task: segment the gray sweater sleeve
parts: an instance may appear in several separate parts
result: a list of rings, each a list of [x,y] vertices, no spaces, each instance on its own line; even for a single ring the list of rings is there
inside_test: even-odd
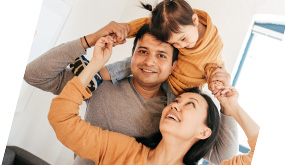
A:
[[[220,129],[216,144],[212,147],[212,148],[204,157],[204,159],[211,163],[218,164],[222,162],[223,160],[227,160],[231,158],[238,153],[238,136],[237,123],[233,117],[232,116],[228,116],[221,113],[221,122]]]
[[[74,75],[70,68],[67,68],[68,65],[73,62],[78,57],[86,53],[86,52],[81,43],[81,39],[76,39],[78,40],[71,41],[60,45],[51,49],[27,65],[26,70],[24,76],[24,80],[29,84],[45,91],[51,92],[57,95],[61,92],[66,83],[74,77]]]

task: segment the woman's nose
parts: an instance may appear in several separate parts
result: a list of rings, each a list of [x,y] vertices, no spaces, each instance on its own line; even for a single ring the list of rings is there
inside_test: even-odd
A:
[[[180,109],[178,105],[176,104],[177,105],[173,105],[172,104],[171,109],[178,111],[180,111]]]

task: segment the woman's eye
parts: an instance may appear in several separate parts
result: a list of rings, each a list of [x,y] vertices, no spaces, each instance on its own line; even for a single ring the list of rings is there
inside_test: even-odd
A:
[[[178,103],[178,100],[173,100],[173,102]]]
[[[191,105],[195,107],[195,104],[192,102],[188,102],[187,105]]]

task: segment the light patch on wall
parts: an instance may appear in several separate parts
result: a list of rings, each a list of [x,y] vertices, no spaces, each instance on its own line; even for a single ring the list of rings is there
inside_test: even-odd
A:
[[[54,46],[68,16],[71,10],[71,6],[62,1],[58,0],[44,0],[42,6],[36,30],[29,57],[28,62],[29,63],[35,59]],[[27,104],[32,95],[34,88],[23,81],[15,113],[19,113],[25,110]]]

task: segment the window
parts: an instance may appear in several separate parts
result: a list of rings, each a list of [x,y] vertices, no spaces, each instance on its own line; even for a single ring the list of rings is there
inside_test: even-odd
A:
[[[240,58],[237,61],[232,75],[233,79],[233,85],[239,92],[239,102],[249,115],[259,124],[269,121],[268,118],[276,119],[278,115],[278,111],[285,111],[282,104],[285,100],[277,101],[276,97],[280,97],[280,93],[285,94],[285,73],[285,51],[285,19],[278,16],[266,15],[256,15],[254,18],[250,28],[248,37],[245,42],[245,47],[242,51]],[[247,138],[240,126],[238,126],[239,136],[239,153],[246,153],[250,150],[247,142]],[[200,163],[207,165],[207,161],[201,159]]]
[[[280,93],[285,93],[285,87],[283,84],[285,81],[284,75],[285,55],[285,37],[284,33],[285,29],[285,21],[284,23],[272,19],[276,18],[271,16],[272,20],[263,21],[261,16],[260,19],[254,20],[245,48],[241,57],[237,62],[235,74],[231,74],[234,77],[233,84],[240,93],[239,101],[241,105],[247,112],[258,124],[266,122],[270,118],[275,118],[276,116],[283,106],[281,101],[276,100],[280,95]],[[247,143],[247,139],[242,129],[239,126],[239,133],[240,151],[246,153],[249,151],[249,147]],[[267,116],[263,115],[267,113]]]

